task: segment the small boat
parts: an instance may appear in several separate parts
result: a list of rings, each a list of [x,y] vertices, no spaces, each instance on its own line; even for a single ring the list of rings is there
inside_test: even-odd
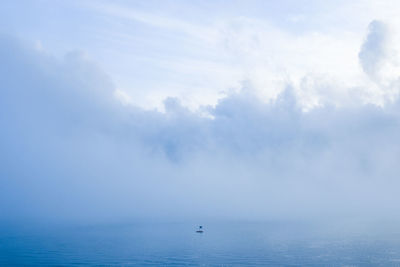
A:
[[[199,226],[199,229],[195,232],[198,233],[203,233],[203,229],[202,231],[203,227],[201,226]]]

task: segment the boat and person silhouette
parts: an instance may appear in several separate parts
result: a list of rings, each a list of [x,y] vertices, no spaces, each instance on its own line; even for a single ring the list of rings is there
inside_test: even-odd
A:
[[[199,229],[195,232],[198,233],[203,233],[204,231],[203,230],[203,226],[199,226]]]

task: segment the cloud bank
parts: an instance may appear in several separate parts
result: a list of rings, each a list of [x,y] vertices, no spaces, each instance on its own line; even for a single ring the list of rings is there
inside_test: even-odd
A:
[[[197,111],[190,111],[175,98],[168,98],[164,101],[165,113],[146,110],[130,105],[122,105],[115,97],[116,90],[111,78],[81,52],[69,53],[62,59],[58,59],[9,36],[0,36],[0,83],[1,87],[0,106],[0,163],[0,221],[94,221],[148,219],[173,220],[196,219],[312,219],[324,217],[357,216],[369,218],[396,218],[398,213],[399,164],[400,148],[398,144],[400,111],[398,101],[388,101],[382,106],[354,104],[339,106],[326,104],[304,112],[290,83],[275,101],[266,102],[259,99],[250,84],[244,84],[240,92],[233,93],[220,100],[216,106],[204,106]],[[378,21],[370,24],[370,32],[360,50],[360,63],[366,74],[374,78],[386,56],[384,48],[385,29]],[[375,81],[377,85],[397,92],[396,77],[388,85]],[[320,90],[318,83],[311,83],[315,90]]]

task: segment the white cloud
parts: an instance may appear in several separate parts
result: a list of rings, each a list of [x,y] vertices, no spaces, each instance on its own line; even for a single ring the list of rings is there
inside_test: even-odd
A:
[[[189,20],[190,14],[172,15],[166,11],[155,9],[141,9],[137,7],[102,4],[91,5],[92,9],[119,21],[123,25],[134,25],[136,30],[130,30],[125,27],[115,28],[111,39],[123,32],[127,37],[120,40],[130,43],[145,40],[150,44],[141,55],[151,67],[151,78],[138,87],[133,87],[134,82],[124,84],[125,92],[131,95],[135,105],[150,109],[155,107],[162,111],[162,102],[165,97],[172,96],[180,98],[182,103],[193,111],[203,105],[215,105],[219,99],[224,98],[226,91],[238,90],[243,82],[250,82],[258,96],[266,102],[275,98],[290,83],[295,90],[304,111],[325,104],[341,105],[345,102],[351,102],[355,91],[363,90],[363,96],[359,102],[376,104],[380,105],[393,96],[393,90],[382,90],[382,86],[393,88],[386,83],[377,85],[367,78],[359,64],[359,52],[369,23],[375,15],[379,17],[388,13],[387,7],[364,1],[357,1],[350,4],[342,5],[327,3],[328,9],[315,2],[310,3],[309,9],[316,12],[309,13],[299,7],[301,14],[285,13],[288,17],[302,17],[300,21],[291,22],[291,27],[273,17],[247,16],[237,10],[220,16],[214,9],[205,20],[201,9],[196,12],[188,8],[194,18]],[[392,77],[396,72],[393,62],[381,72]],[[387,19],[394,28],[398,26],[393,16],[388,14]],[[145,29],[148,34],[133,38],[138,29]],[[318,89],[308,90],[306,83],[321,84]],[[387,39],[395,40],[396,31],[384,34]],[[358,17],[348,15],[355,12],[364,14]],[[131,53],[137,56],[134,51],[126,51],[124,56]],[[392,53],[384,46],[385,53]],[[330,85],[326,87],[326,80]]]
[[[1,92],[0,103],[1,145],[0,196],[1,220],[111,220],[139,218],[185,219],[197,217],[262,219],[277,218],[316,218],[334,216],[395,217],[398,200],[399,148],[396,144],[400,131],[397,121],[400,114],[398,101],[388,103],[383,107],[350,104],[339,107],[330,103],[302,112],[296,89],[289,83],[275,101],[266,102],[259,99],[251,84],[245,84],[241,91],[231,93],[220,100],[215,106],[202,107],[213,117],[207,117],[186,108],[178,98],[164,99],[165,113],[146,110],[130,105],[121,105],[115,97],[116,88],[105,73],[81,53],[70,53],[62,61],[5,36],[0,39],[0,76]],[[301,86],[316,92],[326,86],[336,86],[335,80],[326,79],[321,83],[305,81]]]

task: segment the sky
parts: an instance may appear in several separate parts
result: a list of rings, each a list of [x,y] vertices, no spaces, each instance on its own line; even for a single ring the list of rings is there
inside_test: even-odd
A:
[[[199,220],[211,219],[254,220],[342,218],[399,219],[399,159],[400,109],[399,90],[400,4],[396,1],[251,1],[75,1],[2,1],[0,8],[0,222],[29,221],[34,222],[79,222],[142,220]]]

